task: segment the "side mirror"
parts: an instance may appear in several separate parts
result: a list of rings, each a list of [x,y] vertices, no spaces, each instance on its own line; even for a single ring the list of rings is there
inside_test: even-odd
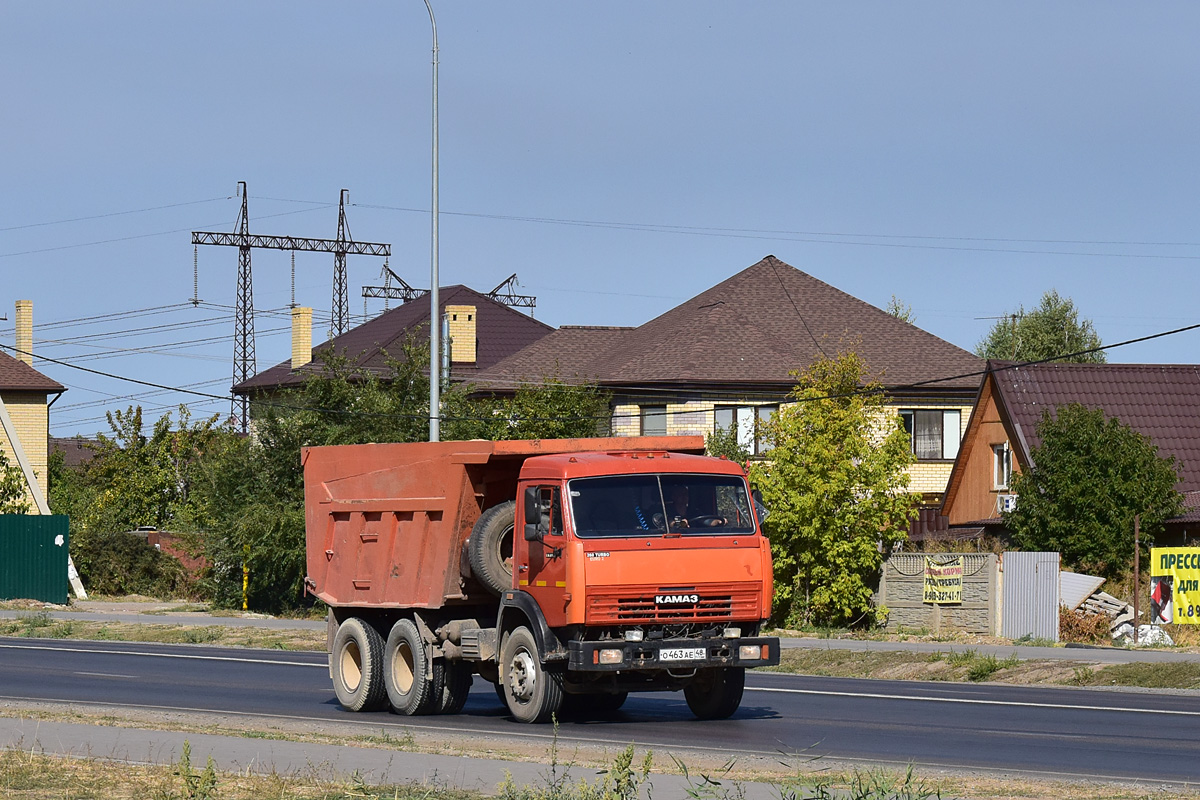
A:
[[[541,541],[542,537],[540,526],[542,520],[537,487],[528,487],[524,490],[523,501],[524,536],[526,541]]]

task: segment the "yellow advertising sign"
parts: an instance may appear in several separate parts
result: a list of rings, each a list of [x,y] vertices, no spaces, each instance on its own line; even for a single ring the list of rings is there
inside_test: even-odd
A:
[[[925,562],[923,602],[938,604],[961,604],[962,598],[963,561],[961,556],[938,559],[927,555]]]
[[[1200,624],[1200,548],[1151,548],[1151,600],[1152,624]]]

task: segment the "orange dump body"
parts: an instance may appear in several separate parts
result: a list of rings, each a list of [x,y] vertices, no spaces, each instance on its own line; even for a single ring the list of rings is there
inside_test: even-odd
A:
[[[618,438],[348,445],[304,448],[307,556],[307,588],[330,606],[436,609],[448,605],[496,602],[471,577],[464,546],[482,510],[516,497],[522,466],[531,456],[598,452],[659,451],[702,453],[703,437],[622,437]]]

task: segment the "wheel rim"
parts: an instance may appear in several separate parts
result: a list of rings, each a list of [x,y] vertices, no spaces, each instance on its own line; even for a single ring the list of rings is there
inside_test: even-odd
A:
[[[342,651],[340,661],[340,671],[343,683],[350,692],[356,691],[361,683],[362,675],[362,657],[361,652],[356,642],[348,641]]]
[[[393,684],[401,693],[406,695],[411,691],[415,677],[415,658],[411,647],[407,642],[403,642],[396,648],[392,661],[392,670]]]
[[[522,650],[514,655],[511,666],[509,684],[513,697],[521,702],[528,702],[532,699],[536,686],[536,663],[527,651]]]
[[[514,527],[507,527],[501,535],[497,538],[495,555],[498,562],[506,571],[511,574],[513,562],[513,552],[514,538],[513,540]]]

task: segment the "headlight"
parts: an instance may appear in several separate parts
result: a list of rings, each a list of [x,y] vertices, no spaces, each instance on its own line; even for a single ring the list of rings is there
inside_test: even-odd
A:
[[[739,660],[747,661],[748,660],[759,660],[767,658],[767,645],[743,645],[739,647]]]
[[[606,665],[619,664],[623,663],[624,659],[624,651],[621,649],[609,648],[599,650],[599,662]]]
[[[632,629],[624,631],[624,640],[628,642],[642,642],[644,638],[644,632],[640,629]]]
[[[722,636],[727,639],[735,639],[741,637],[741,629],[738,627],[728,627],[723,629]]]

